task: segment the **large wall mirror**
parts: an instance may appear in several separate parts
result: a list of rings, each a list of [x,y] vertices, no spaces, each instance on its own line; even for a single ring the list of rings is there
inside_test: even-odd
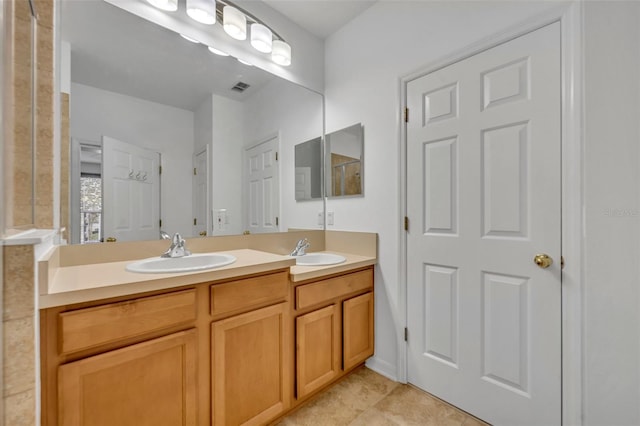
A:
[[[325,160],[327,181],[326,190],[328,197],[362,196],[364,187],[363,165],[364,153],[364,137],[363,126],[360,123],[326,134],[326,156]]]
[[[178,34],[101,0],[61,0],[61,91],[69,94],[70,187],[69,238],[70,243],[158,239],[162,231],[169,233],[179,232],[185,236],[216,235],[285,231],[290,228],[318,228],[318,211],[324,209],[321,198],[308,203],[296,203],[294,145],[322,136],[324,118],[321,95],[257,68],[243,64],[234,58],[215,55],[205,45],[191,42]]]

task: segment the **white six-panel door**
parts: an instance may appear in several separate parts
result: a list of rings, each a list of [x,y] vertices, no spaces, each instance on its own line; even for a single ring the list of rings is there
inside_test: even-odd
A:
[[[277,232],[279,228],[278,222],[280,197],[279,190],[279,176],[277,158],[278,138],[274,137],[245,151],[245,197],[247,208],[245,223],[245,231],[256,233]]]
[[[204,150],[194,155],[193,192],[193,208],[194,222],[192,230],[192,236],[206,236],[210,232],[207,217],[209,206],[208,199],[209,187],[208,183],[209,179],[208,177],[209,151],[207,146]]]
[[[146,149],[105,136],[102,137],[103,156],[102,169],[103,193],[103,234],[105,238],[114,238],[118,241],[130,241],[159,239],[160,203],[160,176],[159,172],[160,154]]]
[[[408,317],[408,381],[495,425],[558,425],[561,421],[561,207],[560,25],[555,23],[408,82],[407,93],[410,120],[407,125],[407,211],[411,223],[407,239]],[[535,254],[548,254],[555,262],[545,270],[533,263]]]

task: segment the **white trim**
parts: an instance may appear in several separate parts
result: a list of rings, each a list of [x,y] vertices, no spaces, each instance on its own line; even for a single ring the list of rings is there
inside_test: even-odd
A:
[[[406,104],[408,82],[503,43],[557,21],[561,22],[562,108],[562,253],[567,262],[562,274],[562,425],[578,425],[582,423],[583,401],[582,391],[583,361],[582,333],[583,313],[582,286],[581,280],[583,273],[583,237],[582,232],[584,164],[583,151],[583,70],[582,21],[583,7],[581,1],[575,0],[568,5],[564,4],[546,13],[479,41],[442,59],[400,78],[400,174],[399,178],[400,192],[400,219],[407,214],[406,203],[407,145],[406,124],[402,118],[402,112]],[[399,313],[405,322],[397,327],[398,336],[402,336],[403,328],[407,323],[407,235],[400,223],[399,295]],[[398,381],[407,383],[407,344],[399,338],[397,369]]]
[[[366,367],[387,378],[394,381],[399,381],[395,374],[396,367],[392,364],[388,362],[373,356],[365,362]]]

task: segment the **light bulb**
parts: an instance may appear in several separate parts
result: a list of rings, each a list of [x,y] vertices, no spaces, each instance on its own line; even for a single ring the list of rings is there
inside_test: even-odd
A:
[[[208,49],[210,52],[220,56],[229,56],[229,54],[225,52],[215,48],[211,46],[208,46]]]
[[[272,50],[272,33],[270,29],[264,25],[257,23],[251,24],[251,45],[257,50],[263,53],[270,53]]]
[[[225,32],[233,38],[239,40],[245,40],[247,35],[246,22],[246,18],[244,14],[236,8],[226,5],[223,10],[223,25]]]
[[[274,40],[273,42],[272,59],[275,63],[284,66],[289,66],[291,63],[291,49],[290,45],[283,41],[279,40]]]
[[[245,61],[239,58],[236,58],[238,61],[239,62],[245,65],[249,66],[253,66],[254,65],[249,62]]]
[[[189,41],[193,43],[199,44],[200,42],[197,40],[181,33],[180,32],[180,36]]]
[[[147,0],[150,4],[162,10],[169,11],[176,11],[178,8],[178,1],[176,0]]]
[[[215,0],[187,0],[186,3],[187,14],[193,19],[198,22],[209,25],[215,24],[216,20],[216,5]]]

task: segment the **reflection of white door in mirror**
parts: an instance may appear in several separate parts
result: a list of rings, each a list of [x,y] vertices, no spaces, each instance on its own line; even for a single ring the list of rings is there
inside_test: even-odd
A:
[[[159,239],[160,225],[160,154],[103,135],[103,162],[102,166],[103,188],[103,233],[105,241],[109,238],[114,238],[118,241],[127,241]]]
[[[193,182],[193,212],[194,218],[193,231],[192,236],[207,236],[209,233],[209,225],[207,221],[209,206],[208,193],[208,172],[209,168],[208,149],[208,144],[204,150],[194,155]]]
[[[256,233],[277,232],[279,227],[279,207],[280,203],[279,176],[277,157],[279,142],[278,136],[245,150],[244,162],[245,166],[245,188],[244,192],[247,209],[247,216],[245,220],[245,232]]]
[[[311,167],[295,167],[295,200],[304,200],[311,199]]]

